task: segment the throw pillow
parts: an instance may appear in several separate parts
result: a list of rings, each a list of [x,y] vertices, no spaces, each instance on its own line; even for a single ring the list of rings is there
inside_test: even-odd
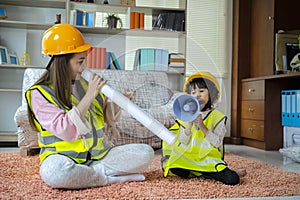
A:
[[[300,164],[300,145],[295,145],[288,147],[279,149],[279,151],[282,155],[287,157],[295,161],[295,162],[299,162]]]

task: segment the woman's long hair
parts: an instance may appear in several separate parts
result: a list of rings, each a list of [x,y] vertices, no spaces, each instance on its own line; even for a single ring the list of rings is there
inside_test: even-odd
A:
[[[56,98],[59,102],[60,103],[66,107],[70,108],[72,107],[71,100],[72,75],[71,72],[69,65],[70,59],[75,55],[73,54],[66,54],[62,55],[57,55],[51,58],[49,65],[46,70],[41,76],[33,85],[47,85],[51,84],[53,87],[53,91]],[[34,118],[34,116],[30,107],[28,105],[28,116],[31,127],[35,130],[36,130],[36,125],[35,127],[33,116]]]

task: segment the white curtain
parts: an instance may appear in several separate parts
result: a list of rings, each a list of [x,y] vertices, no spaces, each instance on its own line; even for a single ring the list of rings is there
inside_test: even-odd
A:
[[[229,19],[228,13],[231,0],[187,0],[187,9],[186,30],[187,34],[186,45],[186,77],[197,71],[208,71],[212,73],[217,77],[227,77],[228,73],[228,59],[231,54],[231,45],[229,45],[228,37]]]

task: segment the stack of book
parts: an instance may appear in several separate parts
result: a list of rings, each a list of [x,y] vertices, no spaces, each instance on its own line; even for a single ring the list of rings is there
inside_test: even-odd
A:
[[[130,12],[130,29],[144,29],[144,13],[142,12]]]
[[[95,25],[95,21],[96,15],[97,13],[93,11],[85,11],[77,9],[71,11],[70,20],[70,24],[82,26],[90,26],[94,27]]]
[[[154,23],[153,30],[159,30],[176,31],[185,31],[185,13],[183,12],[163,12],[161,13],[160,13]]]
[[[169,58],[168,71],[172,72],[183,73],[184,73],[185,69],[185,58],[183,54],[181,53],[170,53],[169,56]]]
[[[106,67],[106,48],[98,47],[93,47],[88,50],[87,59],[87,67],[90,68],[94,68],[105,69]]]
[[[93,47],[89,49],[87,57],[87,67],[89,68],[108,69],[114,69],[121,70],[122,68],[115,55],[114,52],[108,52],[107,53],[106,48],[98,47]]]

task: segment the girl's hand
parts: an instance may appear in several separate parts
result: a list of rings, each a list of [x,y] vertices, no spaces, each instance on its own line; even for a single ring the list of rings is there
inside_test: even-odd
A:
[[[201,113],[200,113],[197,118],[193,121],[193,124],[197,126],[200,130],[202,130],[205,135],[207,134],[209,130],[207,128],[204,124],[203,121],[203,117]]]
[[[191,122],[194,124],[194,125],[199,127],[199,126],[203,124],[204,126],[203,121],[202,114],[200,113],[196,119]]]

